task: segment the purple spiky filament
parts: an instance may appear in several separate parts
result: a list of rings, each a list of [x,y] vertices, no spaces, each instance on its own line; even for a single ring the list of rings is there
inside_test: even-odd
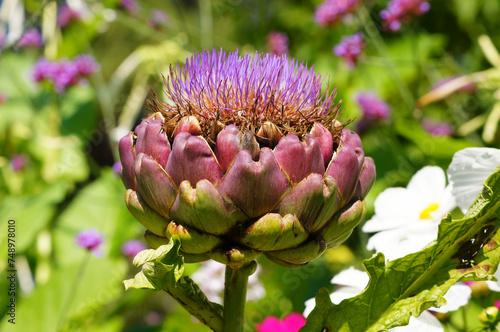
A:
[[[237,51],[229,53],[213,50],[195,54],[187,60],[183,68],[179,65],[170,68],[170,75],[165,79],[167,97],[172,103],[153,105],[153,110],[163,112],[167,121],[189,115],[195,115],[204,129],[209,128],[212,123],[218,121],[224,124],[235,124],[241,128],[258,128],[267,120],[287,132],[304,133],[308,131],[314,122],[321,122],[334,118],[338,109],[334,107],[335,90],[329,95],[327,85],[326,92],[322,92],[323,78],[313,70],[315,69],[295,60],[289,60],[285,55],[263,54],[257,53],[240,56]]]

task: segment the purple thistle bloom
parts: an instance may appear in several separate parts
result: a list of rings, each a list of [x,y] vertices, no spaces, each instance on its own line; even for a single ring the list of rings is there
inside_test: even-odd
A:
[[[42,37],[40,33],[37,29],[30,29],[25,32],[18,41],[17,43],[17,47],[22,48],[29,47],[33,47],[38,48],[42,46],[43,42]]]
[[[146,249],[147,249],[146,245],[142,242],[138,240],[130,240],[123,244],[121,248],[123,254],[129,258],[132,259],[140,252]]]
[[[140,9],[139,3],[133,0],[122,0],[120,4],[124,8],[132,14],[138,14]]]
[[[87,229],[89,230],[84,230],[77,234],[76,239],[76,243],[77,245],[90,251],[95,255],[98,256],[102,254],[98,248],[103,244],[103,235],[95,229]]]
[[[436,121],[427,118],[423,119],[422,125],[423,129],[429,133],[434,136],[448,136],[448,137],[452,136],[454,131],[453,127],[450,123],[443,121]]]
[[[363,39],[363,35],[361,33],[357,33],[351,36],[346,36],[342,37],[340,43],[335,46],[333,50],[334,54],[338,56],[342,57],[346,60],[347,64],[351,69],[355,67],[355,63],[361,54],[365,46]]]
[[[336,24],[341,18],[347,14],[355,11],[358,6],[361,2],[360,0],[327,0],[317,7],[315,14],[315,20],[319,25],[324,27]]]
[[[392,31],[398,31],[400,28],[402,23],[410,21],[414,16],[421,16],[430,9],[430,5],[427,1],[423,0],[391,0],[385,9],[381,11],[380,15],[384,22],[384,27]]]
[[[286,34],[285,33],[277,32],[273,32],[275,31],[268,33],[267,40],[268,46],[271,52],[278,56],[281,55],[288,54],[288,48],[289,40]]]
[[[238,120],[247,121],[266,122],[273,114],[277,118],[282,117],[278,114],[283,110],[289,117],[295,115],[297,108],[304,114],[321,110],[326,114],[334,105],[334,93],[326,97],[321,91],[323,79],[320,75],[315,73],[314,67],[309,68],[303,63],[299,64],[296,60],[289,61],[285,54],[279,57],[273,54],[248,54],[240,57],[237,51],[228,53],[222,51],[218,52],[214,49],[212,52],[208,51],[194,54],[191,58],[187,59],[184,68],[176,67],[171,67],[169,76],[167,80],[167,91],[173,102],[182,110],[196,109],[200,116],[209,119],[214,119],[218,116],[222,119],[234,118],[237,114]]]
[[[54,88],[57,93],[63,93],[67,87],[76,85],[79,81],[78,70],[74,63],[70,61],[66,60],[61,60],[61,61],[53,63],[52,66],[51,76],[48,77],[52,82],[54,84]]]
[[[73,21],[77,21],[81,19],[81,14],[77,11],[71,8],[67,5],[63,5],[59,10],[57,21],[57,23],[61,28],[65,27],[71,23]]]
[[[10,161],[10,164],[14,172],[18,172],[24,168],[27,164],[29,160],[27,156],[23,154],[15,154],[17,155],[13,155]]]
[[[78,56],[74,58],[74,63],[79,74],[83,77],[87,77],[96,72],[100,70],[100,65],[97,63],[92,55],[84,54]]]

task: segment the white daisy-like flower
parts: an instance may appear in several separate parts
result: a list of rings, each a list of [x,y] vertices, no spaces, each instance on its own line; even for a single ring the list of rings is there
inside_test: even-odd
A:
[[[198,285],[210,301],[221,304],[223,303],[223,299],[225,271],[225,265],[212,260],[201,263],[201,266],[191,277]],[[265,290],[258,277],[261,271],[260,265],[258,265],[256,271],[248,278],[247,301],[254,301],[264,297],[265,295]]]
[[[417,172],[412,178],[406,188],[389,188],[383,191],[375,200],[375,215],[365,223],[362,230],[369,233],[376,232],[369,240],[367,248],[379,252],[383,252],[386,258],[392,260],[420,250],[437,238],[439,222],[444,215],[454,209],[456,204],[451,192],[451,187],[446,187],[446,175],[441,168],[434,166],[426,166]]]
[[[457,152],[453,157],[452,161],[447,171],[452,193],[455,197],[457,204],[464,214],[475,200],[483,188],[483,184],[487,178],[491,175],[500,164],[500,149],[490,148],[467,148]]]
[[[332,303],[339,304],[342,300],[356,296],[362,292],[367,286],[369,281],[369,277],[367,273],[358,270],[351,266],[349,269],[339,272],[331,281],[331,283],[340,286],[330,296]],[[390,329],[390,331],[407,332],[440,332],[444,330],[438,319],[430,311],[423,311],[419,317],[411,317],[408,325]],[[444,313],[456,310],[462,306],[468,303],[471,296],[471,288],[461,282],[452,286],[444,296],[447,302],[447,304],[439,308],[430,308],[430,310],[437,312]],[[306,318],[315,307],[315,298],[305,301],[306,308],[304,312]]]

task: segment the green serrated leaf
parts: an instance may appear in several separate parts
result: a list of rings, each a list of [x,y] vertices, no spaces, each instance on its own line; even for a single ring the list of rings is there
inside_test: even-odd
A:
[[[446,303],[443,296],[454,283],[461,281],[484,280],[492,280],[500,260],[500,170],[498,170],[487,179],[483,190],[465,217],[460,220],[452,220],[449,215],[440,222],[437,242],[420,251],[395,260],[386,262],[382,252],[363,262],[371,280],[366,289],[357,296],[343,301],[337,306],[326,300],[326,294],[318,294],[317,306],[308,317],[306,325],[299,331],[305,332],[336,331],[385,331],[391,328],[408,324],[410,316],[418,316],[425,310],[431,307],[438,307]]]
[[[139,273],[137,273],[133,279],[128,279],[123,281],[124,287],[125,285],[125,290],[129,290],[130,288],[143,289],[155,289],[155,287],[144,274],[141,270]]]
[[[170,286],[175,286],[177,282],[182,276],[184,269],[184,259],[178,254],[180,246],[180,241],[177,236],[173,236],[168,243],[159,247],[155,250],[151,249],[144,250],[137,254],[133,262],[136,267],[142,265],[142,270],[132,279],[125,280],[124,283],[126,290],[130,288],[142,288],[158,290],[164,289]]]

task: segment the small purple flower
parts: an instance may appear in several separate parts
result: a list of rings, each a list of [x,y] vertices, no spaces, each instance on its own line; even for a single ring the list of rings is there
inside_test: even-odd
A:
[[[84,54],[78,56],[74,58],[74,63],[77,69],[79,74],[83,77],[87,77],[96,72],[100,70],[100,65],[97,63],[92,55]]]
[[[285,33],[277,32],[273,32],[275,31],[268,33],[267,39],[267,43],[269,48],[271,52],[279,56],[280,55],[288,54],[288,48],[289,40],[286,34]]]
[[[14,172],[18,172],[22,170],[27,164],[29,160],[27,156],[23,154],[15,154],[17,155],[13,155],[10,161],[10,164]]]
[[[67,26],[68,25],[73,21],[79,21],[81,18],[81,14],[67,5],[62,5],[64,6],[60,7],[57,20],[57,24],[62,28]]]
[[[115,175],[116,174],[118,176],[122,175],[121,174],[121,163],[122,162],[118,161],[113,164],[112,169]]]
[[[130,240],[123,244],[121,248],[123,254],[129,258],[132,259],[140,252],[146,249],[147,249],[146,245],[142,242],[138,240]]]
[[[77,245],[90,251],[97,256],[103,255],[99,249],[99,248],[103,243],[103,235],[95,229],[90,229],[84,230],[77,234],[76,239],[76,243]]]
[[[376,125],[384,123],[388,119],[390,115],[390,109],[389,105],[380,99],[373,93],[361,93],[357,96],[356,100],[360,107],[363,113],[362,119],[358,122],[357,127],[360,132],[363,132]]]
[[[317,7],[315,14],[315,20],[319,25],[323,27],[330,26],[335,24],[342,18],[347,14],[355,11],[358,6],[361,2],[360,0],[327,0]]]
[[[122,0],[120,4],[124,8],[132,14],[134,14],[134,15],[139,13],[140,7],[138,3],[134,0]]]
[[[17,43],[17,47],[22,48],[29,47],[33,47],[38,48],[42,46],[43,42],[42,37],[40,33],[37,29],[30,29],[25,32],[18,41]]]
[[[429,133],[434,136],[452,136],[454,131],[453,127],[450,123],[443,121],[436,121],[427,118],[423,119],[422,125],[423,129]]]
[[[52,62],[47,60],[44,58],[40,58],[34,68],[32,75],[34,81],[37,82],[48,81],[53,84],[54,90],[58,93],[63,93],[68,87],[73,86],[81,82],[83,78],[85,78],[89,76],[100,69],[99,64],[95,62],[94,58],[90,55],[82,55],[75,57],[74,61],[64,59]]]
[[[365,46],[363,39],[363,35],[361,33],[357,33],[351,36],[346,36],[342,37],[340,43],[335,46],[333,50],[334,54],[338,56],[342,57],[346,60],[347,64],[351,69],[355,67],[355,63],[361,54]]]
[[[155,29],[159,29],[161,25],[167,22],[168,20],[168,15],[163,11],[159,9],[153,9],[153,10],[148,20],[147,19],[147,24],[151,27]]]
[[[393,31],[398,31],[400,28],[402,23],[410,21],[414,16],[421,16],[430,9],[430,4],[425,0],[391,0],[385,9],[381,11],[380,15],[384,22],[384,28]]]

